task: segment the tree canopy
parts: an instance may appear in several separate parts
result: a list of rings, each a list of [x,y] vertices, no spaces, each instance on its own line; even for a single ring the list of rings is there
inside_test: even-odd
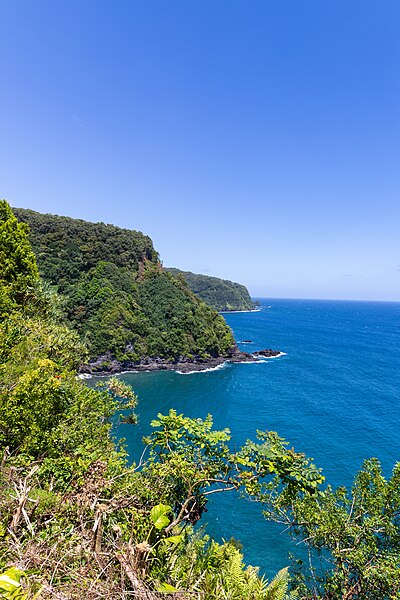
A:
[[[12,303],[21,304],[25,301],[30,289],[38,282],[38,272],[35,258],[27,237],[27,226],[16,219],[10,207],[5,200],[0,200],[0,317],[4,317],[11,307]]]

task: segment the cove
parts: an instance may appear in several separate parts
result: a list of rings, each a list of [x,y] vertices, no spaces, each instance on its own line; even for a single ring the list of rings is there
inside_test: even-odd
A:
[[[257,429],[275,430],[296,449],[312,456],[332,486],[349,485],[364,459],[374,456],[380,459],[387,474],[400,456],[400,303],[390,303],[260,299],[262,307],[259,312],[224,314],[225,319],[233,330],[236,340],[248,340],[240,348],[248,352],[268,347],[277,348],[287,354],[255,364],[230,364],[213,371],[185,374],[168,371],[122,374],[122,378],[133,387],[139,398],[138,408],[139,424],[135,427],[120,425],[116,435],[125,438],[131,459],[137,461],[143,450],[142,437],[151,431],[150,422],[159,412],[167,413],[171,407],[191,417],[204,417],[209,413],[213,414],[215,428],[230,427],[232,434],[232,444],[242,444],[247,439],[254,439]],[[214,495],[202,520],[206,530],[218,540],[233,537],[241,542],[247,562],[260,566],[262,572],[272,577],[280,568],[290,564],[288,553],[297,550],[279,525],[268,523],[263,519],[260,506],[240,498],[232,493]]]

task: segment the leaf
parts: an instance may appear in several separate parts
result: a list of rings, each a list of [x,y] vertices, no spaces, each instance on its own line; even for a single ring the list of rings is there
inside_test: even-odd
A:
[[[9,592],[14,592],[17,588],[21,586],[20,579],[24,572],[14,567],[0,574],[0,589]]]
[[[155,528],[160,530],[165,528],[170,522],[170,519],[166,515],[171,511],[171,507],[168,505],[159,504],[151,509],[150,516],[152,521]]]
[[[288,589],[289,577],[288,568],[286,567],[278,572],[267,588],[268,593],[267,598],[271,598],[271,600],[284,600],[286,594]]]
[[[163,584],[160,584],[156,591],[159,592],[163,593],[178,592],[179,590],[175,587],[171,585],[166,583],[161,583]]]
[[[178,544],[182,542],[183,540],[183,535],[175,535],[164,539],[163,541],[169,544]]]

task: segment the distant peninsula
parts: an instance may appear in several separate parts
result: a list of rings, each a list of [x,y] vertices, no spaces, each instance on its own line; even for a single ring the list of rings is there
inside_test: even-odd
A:
[[[167,270],[176,276],[183,278],[191,290],[208,305],[219,312],[255,310],[256,305],[252,300],[248,291],[244,285],[228,280],[201,274],[197,274],[175,268],[167,268]]]

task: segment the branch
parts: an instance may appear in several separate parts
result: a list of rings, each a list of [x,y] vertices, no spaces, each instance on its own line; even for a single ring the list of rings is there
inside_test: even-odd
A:
[[[230,491],[235,490],[237,490],[237,486],[235,485],[231,485],[233,486],[222,488],[220,488],[208,491],[203,493],[203,496],[207,496],[214,493]]]
[[[194,497],[191,493],[192,491],[190,488],[190,494],[182,505],[181,509],[178,514],[175,520],[170,523],[165,529],[166,534],[167,533],[173,529],[183,518],[183,516],[190,502],[190,501],[195,499],[195,495]]]

